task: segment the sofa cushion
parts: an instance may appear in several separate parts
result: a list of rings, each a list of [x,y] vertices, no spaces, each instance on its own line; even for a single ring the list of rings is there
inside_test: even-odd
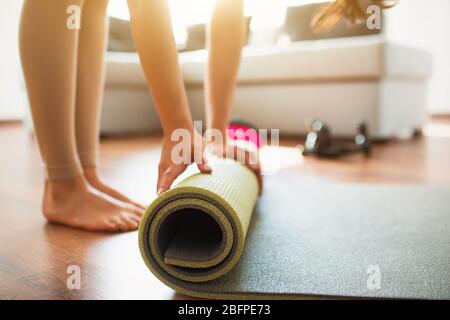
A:
[[[352,80],[369,80],[385,78],[399,78],[422,79],[428,77],[431,71],[431,56],[424,51],[388,42],[387,43],[381,35],[295,42],[285,46],[260,46],[246,47],[243,52],[243,58],[238,79],[239,84],[291,82],[313,82],[317,81],[326,82]],[[108,63],[107,72],[107,86],[145,86],[145,79],[136,53],[109,53],[107,59]],[[204,50],[180,53],[179,58],[186,86],[201,85],[208,53]]]

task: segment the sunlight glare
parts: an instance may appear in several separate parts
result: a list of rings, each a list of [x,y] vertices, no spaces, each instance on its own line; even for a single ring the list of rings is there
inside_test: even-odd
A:
[[[323,2],[323,0],[245,0],[245,16],[253,16],[251,26],[251,30],[266,30],[279,27],[283,24],[287,6],[294,5],[301,5],[316,2]],[[201,23],[207,23],[215,0],[168,0],[170,8],[174,34],[178,44],[185,43],[187,35],[186,29],[189,25]],[[129,14],[126,0],[115,0],[109,2],[108,15],[125,20],[129,20]]]

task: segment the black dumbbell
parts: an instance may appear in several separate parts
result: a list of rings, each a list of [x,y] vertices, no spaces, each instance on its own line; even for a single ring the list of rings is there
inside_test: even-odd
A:
[[[330,129],[321,121],[316,120],[311,123],[311,128],[307,135],[303,148],[303,155],[315,155],[319,157],[330,158],[334,158],[350,154],[361,152],[368,156],[370,155],[371,147],[370,138],[369,140],[367,125],[364,123],[359,124],[354,140],[354,144],[340,144],[333,141]]]

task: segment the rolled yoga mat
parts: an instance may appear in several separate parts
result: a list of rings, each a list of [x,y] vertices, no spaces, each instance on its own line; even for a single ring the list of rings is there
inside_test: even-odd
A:
[[[139,239],[142,256],[149,267],[159,279],[177,291],[196,296],[196,292],[192,292],[191,283],[207,282],[218,278],[229,272],[236,265],[243,251],[247,232],[253,211],[258,195],[258,183],[254,174],[247,168],[230,160],[222,160],[213,165],[213,174],[196,174],[187,178],[173,188],[156,199],[147,210],[141,223]]]
[[[164,283],[176,291],[190,296],[204,298],[304,298],[317,297],[450,298],[450,187],[371,186],[346,184],[324,185],[308,183],[302,175],[283,172],[266,177],[264,193],[257,203],[257,181],[253,174],[242,165],[227,161],[215,165],[212,175],[196,174],[184,180],[171,190],[158,197],[147,210],[140,225],[139,242],[142,256],[149,269]]]

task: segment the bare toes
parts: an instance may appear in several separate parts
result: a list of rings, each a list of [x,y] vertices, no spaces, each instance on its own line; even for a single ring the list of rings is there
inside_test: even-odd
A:
[[[128,227],[126,223],[119,217],[113,217],[115,218],[111,218],[111,223],[113,223],[119,230],[120,231],[128,231]]]
[[[120,231],[119,227],[114,223],[110,221],[106,221],[108,222],[105,222],[105,226],[104,231],[111,232],[116,232]]]
[[[132,213],[138,216],[138,217],[142,217],[144,213],[144,211],[142,210],[132,210]]]
[[[128,212],[132,212],[142,216],[145,210],[146,209],[143,209],[139,208],[132,204],[126,202],[120,201],[119,201],[118,205],[124,210],[125,210]]]
[[[131,201],[131,205],[132,204],[139,210],[146,210],[146,207],[140,204],[133,201]]]
[[[130,213],[128,218],[134,221],[139,225],[139,224],[141,220],[142,216],[137,214],[131,213]]]
[[[138,227],[138,223],[135,221],[130,217],[122,217],[122,221],[127,225],[129,231],[130,230],[136,230]]]

